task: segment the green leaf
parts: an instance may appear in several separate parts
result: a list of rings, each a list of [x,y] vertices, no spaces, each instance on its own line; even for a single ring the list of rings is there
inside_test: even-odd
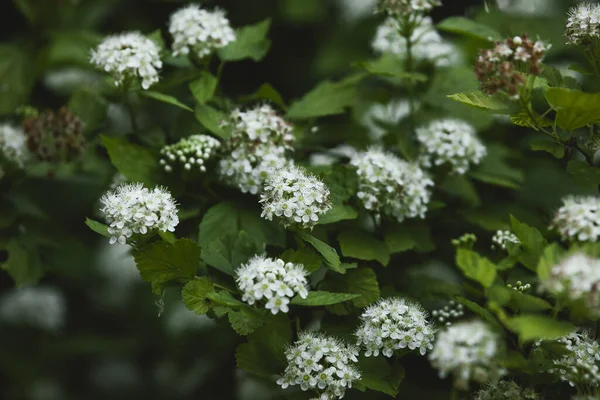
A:
[[[485,308],[480,305],[461,296],[455,296],[456,300],[463,304],[470,310],[477,315],[492,325],[496,326],[498,329],[502,329],[501,325],[499,324],[497,320],[491,312]]]
[[[34,56],[24,45],[10,44],[0,44],[0,88],[2,88],[2,96],[0,96],[0,115],[12,113],[18,107],[26,103],[30,92],[34,85],[35,73],[35,67]]]
[[[210,293],[214,293],[214,286],[211,280],[205,277],[201,277],[190,281],[184,286],[181,293],[183,302],[188,309],[200,315],[207,313],[210,309],[212,305],[207,296]]]
[[[451,196],[461,200],[465,203],[473,207],[479,206],[481,203],[481,199],[473,182],[463,175],[448,175],[439,186],[439,189]]]
[[[109,238],[112,236],[108,231],[108,226],[97,221],[86,218],[85,222],[87,226],[95,232],[105,237]]]
[[[463,35],[491,42],[502,40],[503,36],[495,30],[485,25],[476,22],[464,17],[454,16],[445,19],[437,25],[437,29],[444,31]]]
[[[259,244],[245,231],[240,231],[236,234],[232,233],[228,233],[216,238],[203,247],[202,256],[203,260],[209,265],[229,275],[233,275],[235,270],[242,264],[246,262],[254,255],[264,252],[264,244]]]
[[[282,97],[272,85],[268,83],[263,83],[257,91],[249,95],[241,96],[240,99],[241,102],[250,102],[260,100],[265,100],[270,102],[279,106],[285,110],[287,107]]]
[[[567,172],[573,176],[578,182],[584,185],[592,187],[595,189],[600,185],[600,168],[594,167],[587,164],[586,162],[574,160],[570,160],[567,165]]]
[[[246,307],[241,307],[239,311],[232,311],[228,312],[229,321],[233,329],[240,335],[248,335],[264,324],[266,320],[264,310],[252,308],[245,306]]]
[[[200,258],[200,250],[196,243],[188,239],[178,239],[175,243],[171,244],[163,241],[151,243],[138,250],[134,251],[133,255],[142,278],[148,282],[152,283],[153,288],[158,287],[170,281],[187,281],[193,278],[199,266]]]
[[[386,54],[375,60],[357,64],[357,65],[373,75],[386,76],[410,81],[414,83],[422,83],[427,82],[428,78],[426,74],[415,72],[408,72],[404,69],[403,64],[396,55]]]
[[[347,108],[354,104],[356,97],[356,89],[358,84],[362,78],[362,75],[356,75],[335,83],[327,81],[321,83],[302,98],[291,105],[287,113],[287,117],[293,119],[308,119],[344,113]]]
[[[554,266],[558,263],[563,253],[563,251],[560,246],[556,243],[552,243],[544,248],[538,263],[536,271],[540,281],[545,281],[551,277],[551,271]]]
[[[398,395],[400,383],[402,382],[405,374],[404,368],[396,361],[392,366],[382,357],[360,357],[358,367],[361,372],[361,378],[358,382],[353,382],[353,387],[359,390],[364,391],[368,389],[384,393],[394,398]]]
[[[35,284],[43,277],[43,263],[34,247],[29,249],[26,242],[22,243],[18,240],[12,239],[4,246],[0,247],[8,253],[8,258],[4,262],[0,263],[0,268],[8,273],[14,281],[17,287],[28,285]]]
[[[511,189],[519,189],[524,180],[524,175],[521,170],[510,165],[508,161],[510,157],[514,157],[514,150],[506,146],[495,143],[487,146],[488,153],[479,166],[473,169],[469,174],[472,178],[485,183]]]
[[[211,292],[206,294],[206,296],[209,300],[217,305],[231,308],[235,308],[246,307],[245,303],[242,302],[234,298],[230,291],[222,290],[218,292]]]
[[[159,230],[158,234],[163,240],[169,243],[173,244],[177,239],[176,235],[171,232],[167,231],[166,232],[160,231]]]
[[[561,129],[568,130],[574,130],[588,125],[594,123],[600,123],[600,93],[585,93],[577,90],[562,88],[550,88],[545,91],[546,99],[552,108],[557,111],[555,122]]]
[[[507,326],[512,330],[517,333],[521,341],[527,342],[539,339],[555,339],[573,332],[576,328],[569,322],[555,320],[547,316],[532,314],[527,315],[521,315],[508,319]]]
[[[204,104],[208,101],[213,97],[218,84],[217,78],[207,71],[201,71],[199,78],[189,83],[189,88],[191,92],[198,104]]]
[[[521,247],[522,251],[519,255],[519,261],[529,269],[535,272],[537,271],[538,262],[543,250],[547,245],[547,241],[538,230],[519,221],[511,215],[511,223],[513,232],[521,242]]]
[[[424,222],[418,221],[406,221],[401,224],[396,224],[387,227],[384,233],[384,240],[391,254],[401,253],[406,251],[413,250],[420,252],[428,252],[435,249],[435,244],[432,237],[430,229]]]
[[[492,262],[473,251],[463,248],[458,248],[456,256],[456,264],[463,272],[465,276],[480,283],[482,286],[486,288],[491,286],[495,280],[496,276],[496,267]]]
[[[371,235],[365,233],[360,231],[343,231],[338,237],[342,253],[345,257],[350,257],[362,260],[375,260],[386,267],[390,260],[390,254],[386,244],[378,240]]]
[[[326,280],[322,283],[322,289],[332,292],[361,294],[361,296],[346,302],[329,306],[328,309],[335,314],[344,315],[354,311],[357,308],[363,308],[380,298],[380,290],[376,274],[371,268],[358,268],[356,269],[348,269],[345,275],[328,275]]]
[[[304,246],[297,250],[289,249],[284,252],[280,257],[284,261],[303,265],[305,269],[312,273],[320,268],[322,260],[320,255],[311,248]]]
[[[174,97],[169,95],[164,94],[159,92],[144,90],[138,92],[146,97],[157,100],[164,103],[170,104],[174,106],[178,107],[187,111],[193,112],[194,110]]]
[[[226,119],[226,115],[220,111],[217,110],[209,106],[198,104],[195,110],[195,116],[198,121],[205,128],[212,133],[219,137],[223,139],[228,139],[228,134],[221,126],[221,122]]]
[[[122,138],[106,136],[102,135],[102,140],[108,152],[112,165],[131,182],[142,182],[152,187],[156,183],[158,171],[158,163],[150,151],[143,147],[133,144]]]
[[[533,139],[531,145],[531,149],[534,151],[545,151],[551,154],[558,159],[562,159],[565,154],[565,146],[551,139],[544,136],[538,136]]]
[[[69,101],[68,105],[69,109],[75,113],[84,123],[84,128],[87,133],[99,127],[105,122],[108,104],[102,97],[88,89],[80,89],[75,92]]]
[[[498,96],[491,96],[476,90],[448,95],[449,98],[469,106],[479,109],[488,110],[503,114],[510,114],[513,107],[512,104]]]
[[[352,300],[362,295],[354,293],[335,293],[323,291],[310,291],[306,299],[301,298],[297,295],[292,299],[291,304],[295,305],[306,306],[323,306],[336,304]]]
[[[553,121],[536,113],[532,111],[533,117],[526,111],[521,110],[517,113],[510,116],[510,119],[512,123],[518,126],[532,128],[536,128],[539,126],[544,127],[553,126]]]
[[[337,222],[344,220],[350,220],[358,218],[358,214],[355,209],[350,206],[346,205],[338,204],[334,204],[332,208],[323,215],[319,217],[318,225],[322,225],[329,224]]]
[[[341,262],[336,250],[324,242],[309,234],[303,231],[299,231],[298,236],[305,241],[313,246],[323,257],[329,269],[330,269],[341,274],[343,274],[347,271],[341,267]]]
[[[236,30],[236,40],[218,51],[219,57],[225,61],[237,61],[250,58],[255,61],[259,61],[263,59],[269,50],[271,43],[267,36],[271,25],[271,19],[266,19],[256,24],[244,26]]]

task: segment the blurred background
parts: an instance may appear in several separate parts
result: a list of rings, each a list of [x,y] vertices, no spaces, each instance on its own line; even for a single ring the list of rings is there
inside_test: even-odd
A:
[[[97,215],[97,200],[108,185],[114,171],[98,149],[92,146],[85,158],[82,175],[55,181],[32,175],[25,182],[9,188],[2,182],[0,189],[10,195],[0,201],[19,205],[20,224],[11,224],[13,208],[4,208],[0,220],[1,237],[19,235],[22,239],[8,262],[24,264],[32,271],[45,271],[39,285],[16,291],[8,273],[0,270],[0,399],[56,400],[61,399],[228,399],[251,400],[285,398],[274,384],[256,379],[236,369],[234,352],[241,339],[229,327],[192,313],[182,305],[177,289],[158,300],[141,280],[126,246],[111,246],[83,224],[84,217]],[[16,105],[29,104],[41,110],[63,106],[82,82],[93,84],[100,76],[88,63],[89,50],[103,35],[136,29],[148,34],[160,28],[167,39],[167,16],[187,2],[171,0],[3,0],[0,6],[0,111],[4,114]],[[374,0],[217,0],[201,2],[207,6],[225,8],[234,28],[272,18],[271,50],[262,62],[245,61],[226,65],[223,77],[223,90],[232,99],[255,92],[265,81],[271,83],[288,103],[308,92],[319,80],[340,78],[355,70],[356,64],[374,57],[370,44],[382,17],[373,14]],[[465,15],[490,25],[506,35],[526,32],[553,43],[548,62],[567,70],[561,60],[571,55],[564,48],[563,29],[565,12],[572,2],[559,0],[508,0],[488,1],[448,0],[431,15],[436,22],[452,15]],[[542,186],[549,175],[558,183],[563,173],[546,157],[525,178],[528,183],[518,200],[540,208],[555,206],[568,186],[557,189]],[[107,113],[111,130],[126,123],[121,109],[108,104]],[[430,384],[425,375],[401,391],[406,399]],[[461,43],[469,66],[474,56],[473,43]],[[520,143],[519,129],[511,133],[502,131]],[[7,252],[0,249],[0,262],[7,264]]]

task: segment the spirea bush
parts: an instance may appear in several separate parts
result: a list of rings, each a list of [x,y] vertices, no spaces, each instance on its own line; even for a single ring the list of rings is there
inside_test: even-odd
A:
[[[160,2],[159,12],[96,0],[79,1],[14,1],[30,31],[0,45],[0,265],[2,273],[0,303],[0,362],[9,379],[0,378],[0,398],[155,398],[320,399],[600,399],[600,7],[594,3],[486,1],[457,15],[449,0],[310,1],[282,0],[275,9],[262,1],[237,7]],[[303,33],[316,23],[315,39]]]

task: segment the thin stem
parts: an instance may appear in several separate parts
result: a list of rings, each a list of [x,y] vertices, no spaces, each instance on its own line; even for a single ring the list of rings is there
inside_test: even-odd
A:
[[[600,333],[600,320],[599,318],[596,322],[595,333],[594,338],[596,341],[599,337]]]
[[[220,83],[224,67],[226,63],[224,60],[221,60],[218,66],[217,71],[217,85]]]
[[[218,288],[228,291],[231,293],[235,294],[237,292],[233,290],[217,283],[213,282],[213,285]]]
[[[139,130],[136,118],[135,109],[131,100],[131,99],[128,92],[126,95],[126,104],[128,108],[130,120],[131,125],[134,132],[136,132]]]

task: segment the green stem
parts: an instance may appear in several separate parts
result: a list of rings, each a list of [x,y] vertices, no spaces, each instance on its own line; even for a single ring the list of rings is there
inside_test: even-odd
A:
[[[217,71],[217,85],[220,83],[224,67],[226,63],[224,60],[221,60],[221,61],[218,66]]]
[[[213,285],[218,288],[228,291],[233,294],[236,294],[236,291],[233,290],[217,283],[213,282]]]

